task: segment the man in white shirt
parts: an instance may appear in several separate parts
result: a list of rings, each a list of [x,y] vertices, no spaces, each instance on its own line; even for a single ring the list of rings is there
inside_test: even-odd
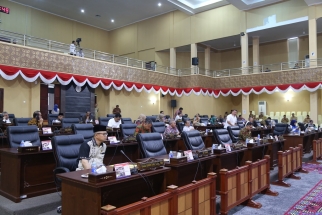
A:
[[[74,41],[73,40],[71,45],[70,43],[70,46],[69,51],[70,55],[72,55],[76,56],[76,42]]]
[[[233,110],[231,113],[231,114],[228,115],[226,120],[225,127],[226,128],[229,126],[233,126],[237,125],[237,119],[236,114],[237,116],[237,110]]]
[[[185,121],[185,126],[183,127],[183,131],[189,131],[194,130],[194,127],[192,126],[190,126],[190,121],[188,120]]]
[[[178,120],[182,121],[182,115],[184,114],[180,113],[181,114],[178,114],[175,118],[176,123]]]
[[[108,123],[107,127],[114,128],[119,128],[121,123],[121,114],[117,113],[116,113],[114,117],[115,118],[110,119]]]
[[[2,113],[3,117],[3,123],[10,124],[11,122],[9,118],[9,116],[7,112],[6,111]]]

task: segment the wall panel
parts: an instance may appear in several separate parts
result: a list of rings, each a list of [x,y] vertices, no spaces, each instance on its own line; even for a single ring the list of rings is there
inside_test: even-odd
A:
[[[174,11],[174,19],[173,24],[174,30],[173,34],[174,36],[173,47],[179,47],[184,45],[191,44],[191,36],[190,38],[191,30],[191,17],[188,15],[180,11]]]
[[[169,67],[170,65],[170,52],[166,52],[156,51],[155,54],[155,60],[157,63],[157,64]]]
[[[155,59],[155,49],[153,48],[154,49],[143,50],[138,52],[138,58],[139,60],[150,61],[154,61]],[[162,63],[161,65],[163,65]]]

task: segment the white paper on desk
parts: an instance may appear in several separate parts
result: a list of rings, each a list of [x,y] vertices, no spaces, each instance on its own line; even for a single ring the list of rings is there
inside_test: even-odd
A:
[[[116,174],[116,178],[120,178],[124,177],[129,176],[131,175],[130,168],[129,164],[127,163],[123,163],[119,164],[115,164],[114,166]]]
[[[42,150],[51,150],[52,148],[51,140],[44,140],[46,141],[41,141],[42,145]]]
[[[193,155],[191,150],[186,150],[188,151],[184,151],[184,155],[187,157],[188,161],[193,160],[194,160]]]
[[[120,142],[120,140],[119,142],[115,136],[110,136],[109,138],[108,136],[108,140],[109,140],[111,144],[115,144]]]
[[[106,169],[107,170],[105,166],[103,164],[101,167],[96,170],[96,173],[102,174],[100,173],[106,173]]]
[[[231,150],[230,144],[225,144],[226,152],[230,152]]]
[[[53,133],[51,127],[43,127],[42,130],[43,134],[52,134]]]
[[[23,144],[24,147],[32,146],[32,143],[29,141],[25,141]]]

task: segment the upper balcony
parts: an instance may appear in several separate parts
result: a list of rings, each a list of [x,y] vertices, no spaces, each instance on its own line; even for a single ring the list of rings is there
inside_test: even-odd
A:
[[[139,60],[124,57],[98,51],[87,49],[83,49],[85,57],[83,58],[69,55],[69,44],[60,43],[58,42],[0,30],[0,64],[14,66],[22,68],[30,68],[47,71],[60,72],[117,80],[140,83],[151,84],[176,88],[190,88],[197,87],[211,89],[227,89],[248,87],[255,86],[273,86],[287,84],[317,82],[322,81],[322,59],[291,62],[286,62],[264,65],[253,67],[228,69],[217,71],[201,69],[197,67],[184,69],[177,69],[155,64]]]

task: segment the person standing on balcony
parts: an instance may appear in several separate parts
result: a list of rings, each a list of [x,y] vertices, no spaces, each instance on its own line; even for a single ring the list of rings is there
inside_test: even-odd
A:
[[[70,48],[69,49],[70,55],[72,55],[76,56],[76,42],[74,41],[72,41],[71,45],[70,43]]]
[[[77,53],[77,57],[78,56],[83,58],[84,57],[84,53],[81,47],[80,49]]]

